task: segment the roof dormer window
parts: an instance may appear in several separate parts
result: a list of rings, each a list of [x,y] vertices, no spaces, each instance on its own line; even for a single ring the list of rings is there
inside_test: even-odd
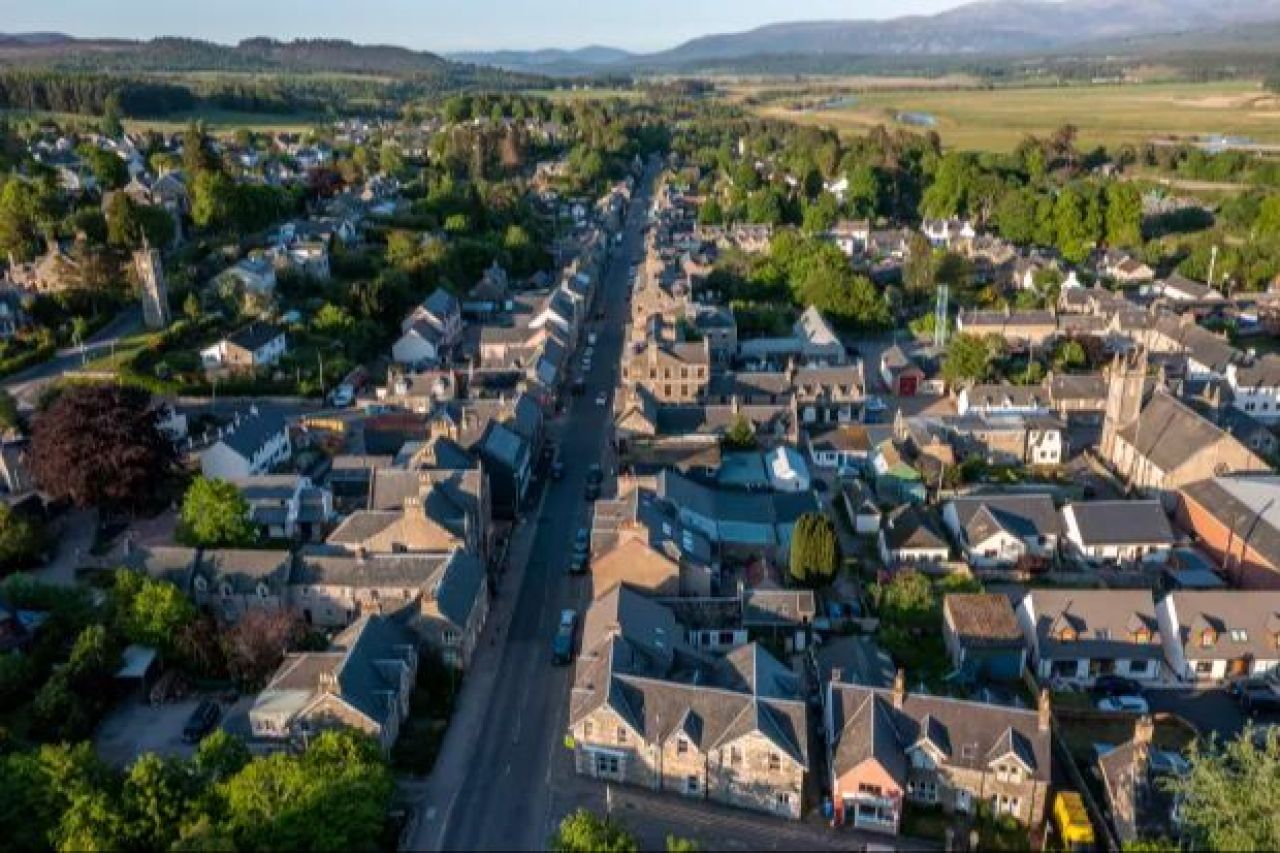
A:
[[[1216,642],[1216,633],[1211,629],[1203,629],[1200,634],[1200,647],[1205,648],[1212,647]]]

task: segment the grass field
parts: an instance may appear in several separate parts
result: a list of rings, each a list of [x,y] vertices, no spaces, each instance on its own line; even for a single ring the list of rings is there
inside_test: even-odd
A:
[[[126,119],[123,123],[128,131],[152,130],[170,132],[184,129],[192,118],[202,121],[214,133],[228,133],[244,126],[257,132],[283,131],[304,131],[329,120],[319,114],[280,114],[211,110],[200,110],[187,113],[180,113],[158,120]],[[94,126],[99,122],[98,116],[44,111],[0,110],[0,119],[15,123],[51,120],[66,128]]]
[[[602,87],[600,88],[562,88],[529,90],[525,94],[536,97],[543,97],[552,101],[569,102],[580,101],[621,99],[630,101],[642,99],[645,95],[642,91],[630,89]]]
[[[856,102],[833,109],[798,111],[779,105],[767,105],[756,108],[761,115],[859,132],[879,124],[923,130],[929,128],[897,121],[903,112],[930,115],[944,143],[948,148],[1008,151],[1027,134],[1045,135],[1066,122],[1080,128],[1079,143],[1084,148],[1099,144],[1142,143],[1156,136],[1208,134],[1242,135],[1261,143],[1280,143],[1280,96],[1264,92],[1256,82],[1235,81],[1208,83],[1166,83],[1039,88],[867,91],[856,94]]]

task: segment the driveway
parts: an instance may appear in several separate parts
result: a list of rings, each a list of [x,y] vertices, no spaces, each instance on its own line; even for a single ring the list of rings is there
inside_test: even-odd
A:
[[[1232,738],[1244,729],[1248,719],[1237,703],[1224,688],[1202,689],[1192,688],[1148,689],[1144,694],[1152,711],[1177,714],[1195,726],[1201,735],[1215,734],[1222,739]],[[1270,713],[1258,713],[1254,719],[1255,724],[1280,724],[1280,714]]]
[[[124,701],[103,720],[94,737],[95,749],[103,760],[116,767],[126,767],[143,753],[152,752],[165,756],[189,757],[195,753],[195,746],[182,741],[182,731],[189,717],[200,701],[199,697],[151,706],[138,694]]]

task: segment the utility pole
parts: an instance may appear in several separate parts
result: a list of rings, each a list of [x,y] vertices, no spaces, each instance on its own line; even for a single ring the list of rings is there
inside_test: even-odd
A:
[[[1211,246],[1211,256],[1208,274],[1208,281],[1207,283],[1211,288],[1213,284],[1216,262],[1219,250],[1217,245]]]
[[[949,285],[940,283],[937,287],[937,296],[935,308],[935,319],[934,342],[935,346],[940,349],[946,346],[947,340],[948,307],[949,303]]]

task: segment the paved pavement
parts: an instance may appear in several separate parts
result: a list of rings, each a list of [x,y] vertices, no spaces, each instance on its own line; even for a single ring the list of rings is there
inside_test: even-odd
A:
[[[43,388],[63,375],[67,371],[78,369],[85,363],[108,353],[120,340],[137,332],[142,328],[142,316],[140,307],[132,306],[124,310],[85,341],[84,345],[64,348],[57,351],[51,359],[7,378],[0,385],[12,394],[23,408],[33,408]]]
[[[591,464],[601,459],[607,440],[610,407],[595,404],[598,391],[612,392],[624,337],[627,260],[642,253],[641,230],[649,192],[637,194],[623,244],[605,276],[601,296],[606,313],[585,395],[572,398],[558,432],[566,471],[563,479],[546,485],[538,513],[516,529],[510,552],[511,571],[504,577],[481,644],[466,679],[438,762],[426,784],[410,792],[417,814],[405,846],[413,850],[460,849],[541,849],[562,812],[552,799],[573,778],[568,753],[563,746],[571,668],[551,665],[551,644],[562,607],[582,608],[588,594],[587,581],[566,574],[573,532],[588,512],[584,497],[586,473]]]
[[[1220,739],[1231,739],[1244,729],[1250,718],[1244,713],[1235,699],[1231,697],[1225,688],[1171,688],[1167,689],[1149,689],[1143,693],[1152,711],[1176,714],[1195,726],[1202,735],[1216,734]],[[1253,718],[1254,725],[1280,724],[1280,714],[1260,712]]]

